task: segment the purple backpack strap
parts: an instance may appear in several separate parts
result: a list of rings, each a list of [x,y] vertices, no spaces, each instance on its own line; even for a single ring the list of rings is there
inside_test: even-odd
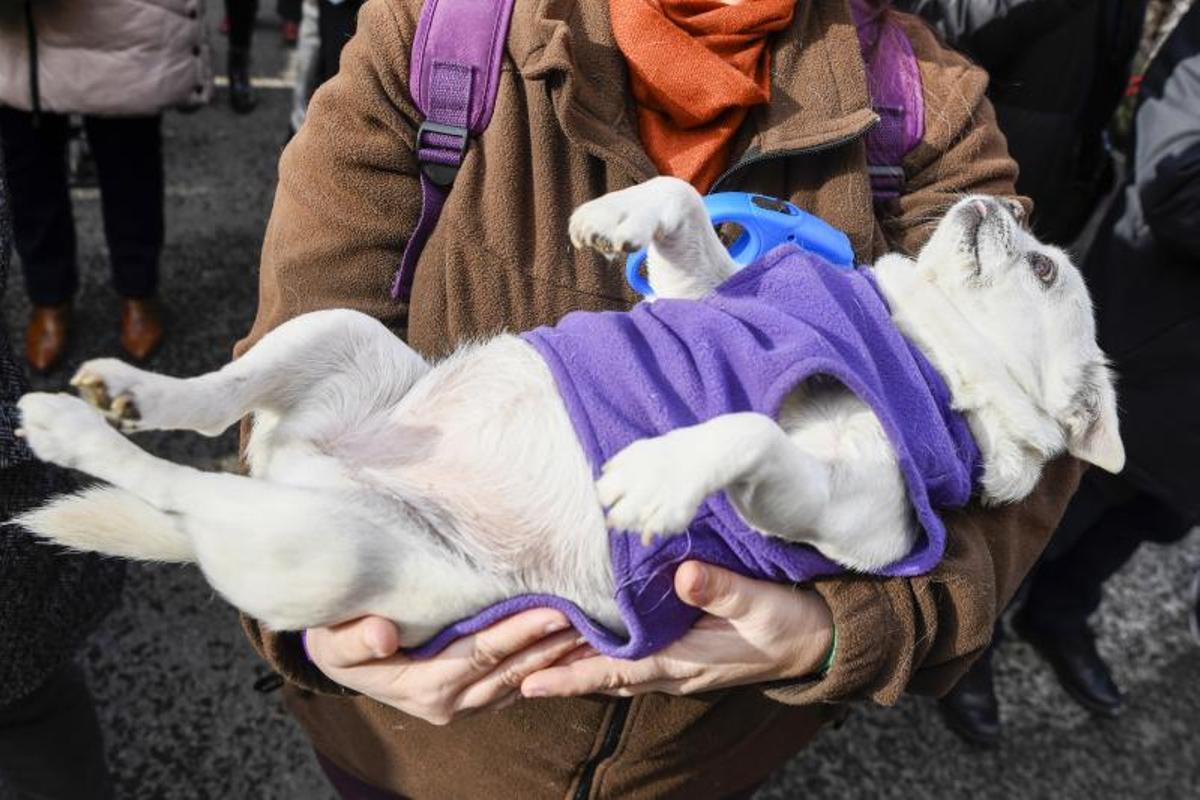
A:
[[[426,116],[418,130],[415,146],[420,166],[422,205],[419,221],[408,241],[391,289],[392,299],[409,299],[417,260],[440,215],[445,199],[465,156],[471,137],[482,132],[490,121],[494,107],[503,52],[514,0],[425,0],[419,19],[411,55],[410,90],[416,108]],[[867,134],[868,165],[874,199],[879,202],[898,196],[905,180],[901,162],[924,135],[924,110],[919,69],[910,43],[903,31],[862,0],[852,0],[851,7],[867,71],[872,106],[882,121]]]
[[[868,167],[873,197],[877,204],[898,197],[904,186],[903,158],[920,142],[924,134],[924,112],[922,84],[918,63],[909,40],[899,25],[888,19],[889,11],[872,8],[862,0],[852,0],[851,7],[867,72],[867,80],[873,109],[882,119],[866,136]]]
[[[415,106],[426,118],[417,131],[415,148],[420,168],[422,207],[418,224],[407,243],[391,291],[392,299],[409,299],[417,260],[438,219],[446,197],[465,156],[471,137],[482,132],[490,122],[496,99],[501,64],[514,0],[425,0],[418,22],[411,55],[409,87]]]

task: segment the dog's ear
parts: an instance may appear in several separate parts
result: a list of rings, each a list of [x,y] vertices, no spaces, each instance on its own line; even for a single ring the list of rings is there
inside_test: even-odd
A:
[[[1083,384],[1073,399],[1068,414],[1067,425],[1069,437],[1068,450],[1074,456],[1114,474],[1118,473],[1124,468],[1126,456],[1118,425],[1117,401],[1113,377],[1108,367],[1101,362],[1085,367]]]

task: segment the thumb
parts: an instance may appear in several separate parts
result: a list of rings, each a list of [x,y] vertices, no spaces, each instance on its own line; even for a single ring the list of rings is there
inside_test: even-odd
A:
[[[369,616],[330,627],[309,629],[304,638],[305,644],[311,658],[320,666],[346,668],[394,655],[400,646],[400,633],[395,624],[385,618]]]
[[[728,570],[695,561],[688,561],[680,566],[675,575],[675,591],[682,601],[711,615],[727,619],[735,619],[747,616],[752,610],[759,588],[758,583]]]

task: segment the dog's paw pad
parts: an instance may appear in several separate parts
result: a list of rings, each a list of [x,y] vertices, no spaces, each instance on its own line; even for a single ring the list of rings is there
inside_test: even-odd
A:
[[[107,385],[101,376],[92,372],[86,372],[80,371],[70,382],[72,386],[76,388],[81,398],[90,405],[98,409],[107,411],[110,407],[112,401]]]
[[[592,248],[606,255],[615,253],[616,249],[610,239],[606,236],[602,234],[595,234],[591,239],[589,243]]]
[[[120,395],[113,400],[111,406],[111,416],[123,422],[136,422],[141,419],[141,415],[137,405],[132,395],[127,393]]]
[[[607,256],[613,256],[619,253],[630,253],[649,246],[660,225],[660,212],[646,204],[644,198],[619,192],[586,203],[578,208],[571,216],[569,230],[572,243],[577,247],[594,249]]]
[[[139,429],[149,412],[162,403],[160,395],[161,377],[144,371],[116,359],[106,358],[92,360],[83,364],[71,381],[81,398],[104,414],[113,425],[127,432]]]

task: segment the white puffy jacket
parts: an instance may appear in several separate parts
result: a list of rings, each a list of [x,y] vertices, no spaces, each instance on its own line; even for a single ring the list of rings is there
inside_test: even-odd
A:
[[[0,104],[27,110],[34,109],[30,68],[33,59],[29,43],[30,21],[36,37],[38,106],[45,111],[117,116],[156,113],[170,106],[204,104],[212,93],[209,49],[205,28],[204,0],[31,0],[0,0]]]

